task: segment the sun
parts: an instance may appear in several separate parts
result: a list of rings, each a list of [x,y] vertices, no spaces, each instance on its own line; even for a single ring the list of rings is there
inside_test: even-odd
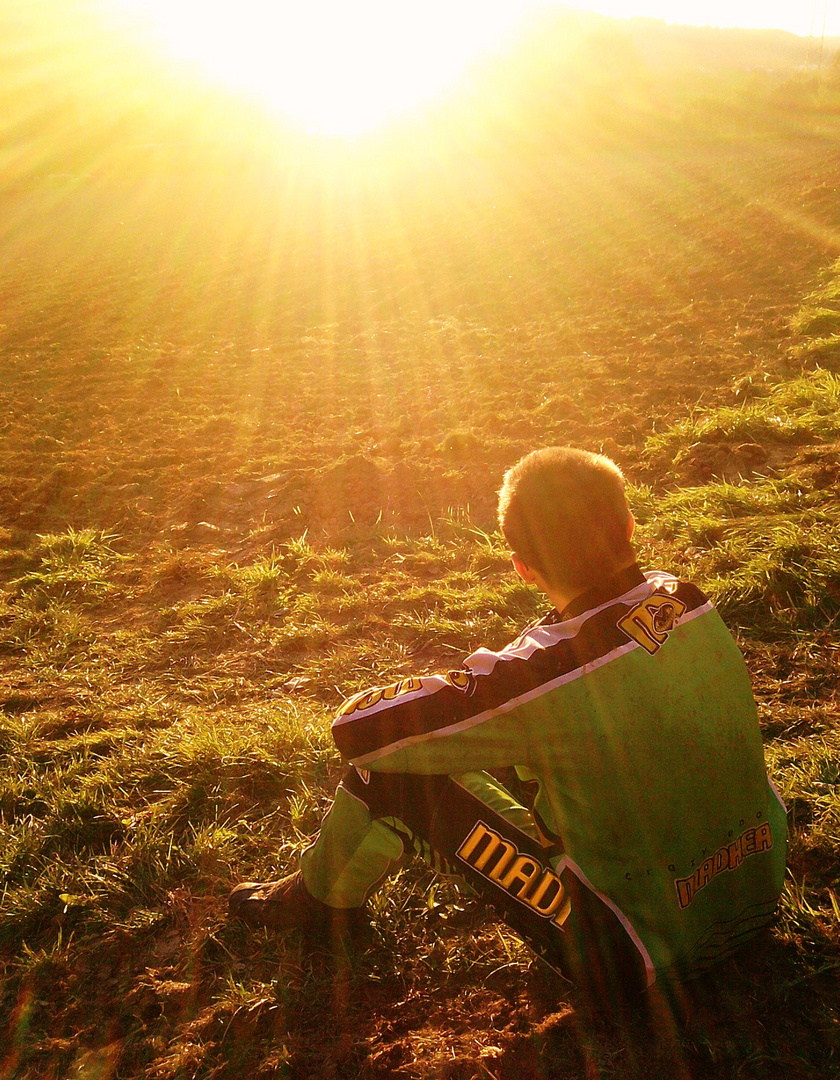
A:
[[[156,38],[170,53],[235,88],[261,99],[303,128],[331,135],[352,136],[372,129],[431,98],[456,82],[472,58],[498,46],[532,2],[528,0],[295,0],[109,0],[113,4],[132,11],[152,29]]]

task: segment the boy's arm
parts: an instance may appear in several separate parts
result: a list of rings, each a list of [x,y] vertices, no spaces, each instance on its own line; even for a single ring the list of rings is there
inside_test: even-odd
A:
[[[333,723],[333,737],[343,757],[357,767],[376,771],[433,774],[449,774],[514,765],[526,766],[543,759],[546,737],[555,745],[568,734],[564,719],[588,707],[575,683],[627,652],[642,648],[648,653],[656,651],[685,611],[693,617],[711,606],[700,591],[667,575],[643,577],[627,592],[571,618],[561,619],[554,613],[527,630],[515,641],[498,652],[480,649],[467,658],[462,669],[443,675],[409,678],[385,688],[367,691],[345,702]],[[654,649],[628,619],[642,620],[648,614],[657,628]],[[673,618],[666,627],[663,615],[667,610]]]
[[[461,669],[442,675],[408,678],[387,687],[366,691],[346,701],[333,722],[333,738],[344,759],[360,768],[376,771],[433,774],[448,774],[513,765],[527,765],[532,756],[532,745],[538,734],[533,728],[533,710],[524,708],[533,697],[541,695],[563,670],[574,676],[574,669],[581,666],[578,654],[580,624],[537,624],[500,652],[480,649],[468,657]]]
[[[475,674],[467,668],[445,674],[406,679],[387,687],[368,691],[345,701],[333,723],[332,732],[335,743],[344,758],[358,767],[377,771],[434,774],[456,773],[517,763],[521,758],[521,748],[499,731],[498,724],[487,726],[486,692],[476,697]]]

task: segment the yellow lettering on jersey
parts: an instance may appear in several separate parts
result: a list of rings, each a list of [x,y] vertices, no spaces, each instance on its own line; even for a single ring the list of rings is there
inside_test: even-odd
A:
[[[704,860],[690,877],[676,880],[675,883],[680,907],[684,909],[691,903],[697,893],[716,877],[725,871],[733,871],[740,867],[744,859],[768,850],[774,846],[769,822],[746,830],[734,842],[722,847],[709,859]]]
[[[502,839],[500,835],[480,822],[461,847],[457,854],[476,869],[482,872],[497,849],[502,848],[500,855],[491,871],[485,875],[494,880],[498,879],[513,855],[515,850],[514,845]],[[480,855],[472,856],[481,841],[486,839],[487,842]]]
[[[501,880],[502,887],[510,891],[515,891],[511,888],[515,881],[521,886],[514,892],[519,899],[524,899],[531,885],[540,875],[542,868],[537,861],[525,855],[519,855],[505,875]]]
[[[362,711],[372,707],[383,700],[391,701],[405,694],[413,692],[422,688],[422,682],[420,678],[410,677],[381,689],[377,688],[365,691],[352,697],[342,704],[338,711],[339,716],[348,716],[355,712]]]
[[[381,699],[382,691],[378,689],[375,689],[362,692],[352,697],[342,704],[338,712],[338,715],[346,716],[358,711],[368,708],[375,704]]]
[[[506,840],[483,822],[478,821],[457,851],[457,856],[486,878],[496,883],[514,898],[527,906],[544,919],[551,919],[558,927],[562,926],[570,911],[570,901],[560,879],[551,868],[544,865],[536,858],[520,853],[514,844]]]
[[[559,879],[551,870],[544,870],[542,879],[528,898],[529,905],[539,914],[544,917],[549,918],[557,911],[566,898],[566,893]]]

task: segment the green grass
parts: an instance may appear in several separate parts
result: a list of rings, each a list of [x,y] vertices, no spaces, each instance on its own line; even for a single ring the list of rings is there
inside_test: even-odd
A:
[[[683,421],[648,439],[645,450],[652,457],[670,456],[678,467],[696,443],[758,443],[766,447],[774,444],[819,443],[837,439],[840,434],[840,379],[829,371],[819,370],[809,374],[764,385],[759,398],[737,406],[725,406],[711,410],[699,409]]]
[[[668,549],[673,562],[702,581],[730,623],[761,635],[831,627],[840,613],[840,519],[834,487],[840,411],[840,382],[833,373],[820,369],[792,378],[762,382],[760,392],[742,405],[700,411],[647,440],[644,456],[661,471],[670,460],[673,477],[684,476],[689,484],[665,493],[642,487],[637,494],[637,513],[643,538],[652,550]],[[690,480],[712,461],[722,476],[692,487]],[[739,456],[742,443],[757,444],[763,452],[750,463]],[[697,447],[714,448],[718,456],[704,458]]]
[[[807,363],[825,365],[837,370],[840,363],[840,259],[822,272],[819,286],[807,296],[801,308],[790,320],[791,329],[798,339],[792,347],[792,354],[796,360]]]
[[[340,547],[298,537],[248,562],[223,562],[199,553],[116,554],[119,537],[68,533],[34,539],[27,573],[8,581],[5,656],[13,658],[20,689],[1,702],[0,870],[5,883],[0,913],[4,1008],[11,1017],[16,1076],[53,1075],[114,1052],[124,1075],[230,1075],[268,1060],[275,1069],[360,1069],[368,1052],[345,1033],[361,1020],[354,999],[373,993],[378,1019],[370,1050],[392,1065],[404,1054],[428,1054],[423,1042],[387,1035],[395,1001],[433,999],[448,1010],[506,1011],[518,985],[530,985],[536,1000],[565,994],[514,939],[494,927],[450,885],[414,866],[383,887],[373,903],[374,943],[364,956],[308,958],[295,943],[251,936],[223,920],[224,893],[238,877],[274,877],[289,870],[316,830],[339,770],[326,730],[331,706],[360,686],[453,661],[480,642],[500,644],[539,610],[537,597],[512,579],[502,543],[460,512],[438,523],[433,536],[376,533]],[[766,480],[750,484],[715,483],[670,492],[634,489],[642,549],[702,580],[751,650],[766,642],[777,658],[791,641],[814,686],[827,657],[806,650],[810,632],[829,627],[837,613],[836,512],[818,491],[806,497],[792,482]],[[802,991],[837,975],[839,960],[834,866],[840,811],[840,745],[836,725],[829,719],[821,735],[777,736],[768,749],[769,766],[792,810],[791,876],[776,937],[780,957],[768,999],[796,1012]],[[611,1075],[622,1075],[640,1031],[631,1028],[617,1041],[605,1033],[573,1049]],[[677,1043],[683,1060],[748,1064],[743,1051],[690,1027]],[[477,1031],[458,1037],[441,1014],[435,1034],[469,1061],[494,1042]],[[540,1037],[497,1033],[502,1046],[569,1048],[563,1027],[548,1023]],[[799,1048],[798,1068],[814,1070],[821,1035],[812,1031]],[[317,1042],[312,1026],[337,992],[342,1005]],[[131,604],[132,624],[110,620],[113,596]],[[750,966],[746,966],[738,1008],[763,1012],[749,995]],[[759,1051],[779,1063],[780,1044],[771,1037]],[[106,1016],[115,1049],[97,1033]]]
[[[656,497],[647,491],[639,502],[640,534],[651,552],[668,550],[671,562],[701,580],[731,624],[767,634],[798,629],[815,629],[832,625],[840,612],[840,515],[831,496],[807,499],[795,480],[784,483],[754,481],[747,487],[717,482]]]

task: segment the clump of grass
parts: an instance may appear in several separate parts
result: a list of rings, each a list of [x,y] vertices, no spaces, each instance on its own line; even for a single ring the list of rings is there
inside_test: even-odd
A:
[[[791,330],[800,339],[791,346],[790,353],[794,359],[833,367],[840,359],[840,258],[821,273],[822,280],[816,289],[806,296],[802,306],[790,320]]]
[[[789,809],[791,836],[789,856],[790,878],[781,913],[780,933],[802,951],[814,951],[819,962],[840,970],[836,952],[840,922],[840,891],[837,887],[836,866],[836,844],[840,818],[840,733],[835,729],[816,735],[778,742],[768,747],[768,759]]]
[[[814,338],[831,336],[840,334],[840,308],[836,309],[823,306],[808,306],[802,308],[790,321],[791,329],[798,335]]]
[[[106,599],[123,595],[125,590],[119,576],[132,557],[117,551],[114,546],[117,537],[99,530],[70,528],[65,533],[40,535],[29,556],[30,568],[22,576],[12,579],[3,595],[3,606],[0,610],[0,628],[7,647],[22,649],[32,642],[31,660],[36,663],[71,664],[85,650],[94,645],[95,633],[89,621],[89,611]]]
[[[644,452],[646,459],[679,467],[697,443],[756,443],[765,446],[775,444],[824,443],[840,437],[840,379],[830,372],[820,370],[786,381],[779,382],[760,398],[747,401],[739,406],[724,406],[708,411],[696,412],[662,432],[651,435],[646,441]]]
[[[329,784],[334,761],[314,708],[291,704],[271,711],[251,711],[245,724],[233,725],[230,719],[186,712],[178,723],[158,732],[130,734],[105,757],[88,755],[82,747],[68,756],[61,741],[31,740],[21,720],[11,732],[4,759],[6,769],[0,793],[0,867],[6,884],[0,910],[3,941],[50,942],[51,919],[70,917],[77,934],[107,917],[125,917],[133,907],[158,903],[167,890],[187,882],[230,880],[232,866],[253,854],[255,825],[272,819],[276,831],[272,858],[289,860],[301,844],[282,841],[282,819],[291,820],[286,804],[296,791]],[[317,813],[318,798],[310,800]]]
[[[807,338],[806,342],[791,346],[791,354],[795,360],[835,368],[840,360],[840,333]]]
[[[830,323],[840,312],[840,258],[821,271],[817,287],[805,296],[800,308],[790,320],[791,329],[798,335],[807,336],[819,336],[825,332],[825,327],[820,324],[820,319],[825,319]]]
[[[225,573],[230,580],[245,591],[250,591],[258,595],[278,593],[289,578],[288,559],[285,566],[283,553],[273,549],[271,553],[247,565],[228,568]]]
[[[840,436],[840,379],[828,371],[817,371],[773,385],[762,395],[737,408],[723,407],[690,417],[649,438],[645,451],[649,460],[663,461],[667,455],[677,473],[699,441],[735,443],[747,438],[766,444],[798,444],[787,451],[791,466],[777,470],[768,465],[766,473],[738,483],[718,480],[664,492],[648,487],[636,488],[632,497],[643,551],[669,552],[673,564],[701,580],[726,617],[758,634],[830,626],[840,613],[840,514],[830,485],[816,482],[809,461],[819,449]],[[816,449],[805,452],[798,447],[803,443]]]
[[[56,599],[71,597],[76,600],[94,601],[100,599],[112,586],[110,576],[116,565],[127,560],[129,556],[119,553],[112,544],[119,537],[91,528],[76,530],[70,527],[64,534],[46,534],[39,537],[33,556],[38,560],[37,567],[11,582],[12,587],[24,596],[34,596],[36,604],[43,602],[45,598]]]
[[[837,541],[839,520],[836,514],[827,519],[804,514],[792,520],[769,523],[759,532],[755,523],[732,531],[723,546],[710,561],[710,587],[722,608],[741,624],[775,623],[778,630],[782,626],[819,628],[831,624],[840,612],[840,546]]]
[[[657,496],[649,490],[639,492],[634,500],[640,524],[639,539],[648,558],[660,558],[670,548],[672,561],[700,580],[724,613],[742,626],[777,632],[783,628],[828,626],[840,612],[840,513],[824,492],[805,497],[794,482],[755,481],[742,485],[715,483]]]

